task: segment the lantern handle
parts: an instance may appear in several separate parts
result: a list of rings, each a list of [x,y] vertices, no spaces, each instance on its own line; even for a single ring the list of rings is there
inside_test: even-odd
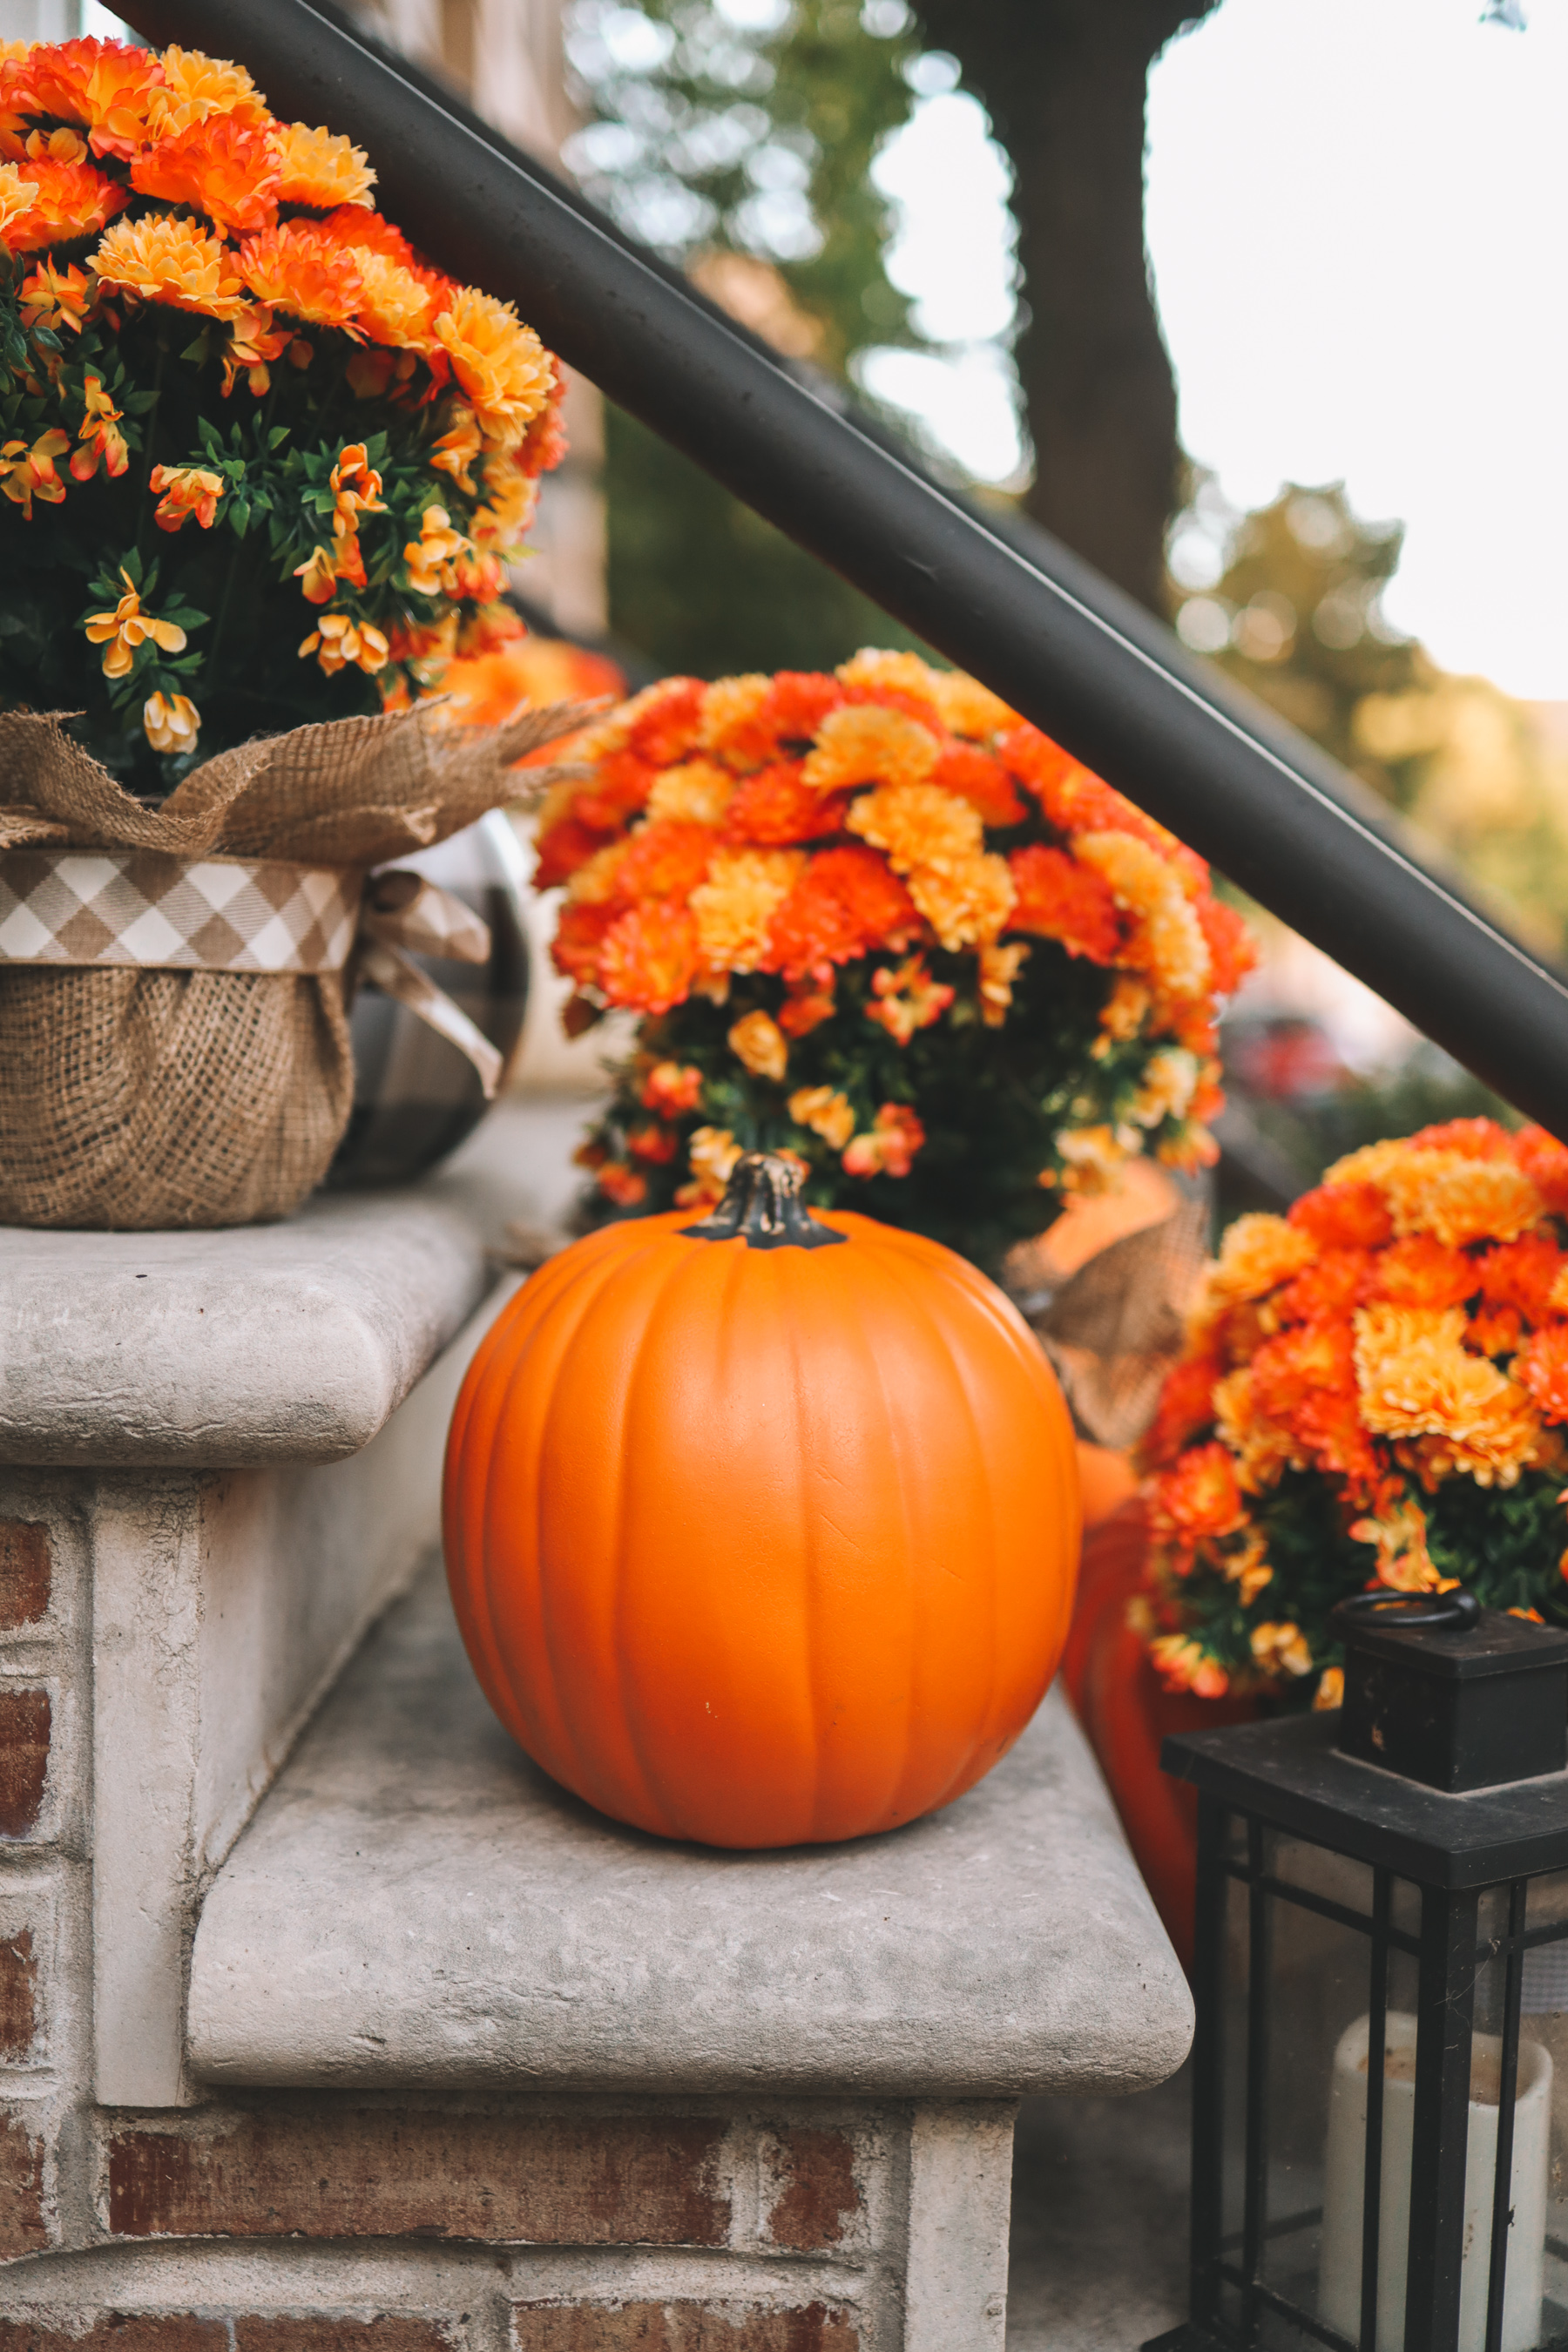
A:
[[[1430,1593],[1371,1591],[1341,1601],[1331,1612],[1331,1620],[1392,1622],[1402,1630],[1419,1627],[1469,1632],[1478,1625],[1481,1608],[1475,1595],[1460,1585],[1445,1591]]]

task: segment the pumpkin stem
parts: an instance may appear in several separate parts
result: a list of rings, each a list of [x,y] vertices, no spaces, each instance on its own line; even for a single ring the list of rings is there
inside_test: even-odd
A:
[[[793,1161],[776,1154],[757,1152],[743,1154],[732,1170],[722,1202],[706,1220],[680,1230],[681,1235],[708,1240],[743,1239],[749,1247],[765,1249],[790,1247],[816,1248],[844,1242],[848,1237],[812,1218],[800,1200],[802,1172]]]

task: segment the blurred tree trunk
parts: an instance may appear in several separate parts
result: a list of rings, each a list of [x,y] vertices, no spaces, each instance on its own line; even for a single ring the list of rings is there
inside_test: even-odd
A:
[[[1217,0],[917,0],[927,37],[960,60],[965,86],[983,102],[1015,169],[1020,261],[1029,320],[1016,349],[1035,457],[1035,482],[1024,503],[1033,517],[1148,606],[1163,609],[1163,532],[1179,494],[1174,383],[1152,300],[1142,227],[1146,79],[1151,63],[1173,35],[1206,15]]]

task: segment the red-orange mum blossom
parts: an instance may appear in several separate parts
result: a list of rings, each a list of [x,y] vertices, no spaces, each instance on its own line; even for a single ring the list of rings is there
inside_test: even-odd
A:
[[[234,234],[268,228],[276,218],[282,166],[277,144],[267,131],[247,127],[224,115],[214,115],[135,158],[131,168],[132,186],[140,193],[171,203],[190,205]]]
[[[778,761],[740,779],[725,811],[722,829],[726,842],[760,845],[785,845],[829,836],[843,831],[844,815],[852,797],[847,793],[820,794],[802,782],[800,761]]]
[[[639,899],[686,899],[703,879],[718,840],[711,827],[666,818],[652,823],[634,835],[616,865],[613,895],[617,904],[626,905]]]
[[[88,163],[67,163],[46,157],[25,159],[15,166],[21,179],[37,189],[37,200],[27,211],[14,217],[5,229],[5,247],[13,253],[27,253],[100,230],[130,204],[129,191]]]
[[[1151,1504],[1152,1524],[1184,1541],[1228,1534],[1240,1526],[1245,1517],[1245,1507],[1232,1459],[1223,1445],[1214,1443],[1192,1450],[1154,1482]]]
[[[1082,956],[1098,964],[1114,963],[1122,941],[1123,929],[1113,894],[1102,877],[1058,849],[1034,844],[1012,854],[1007,862],[1017,895],[1011,919],[1012,927],[1056,940],[1073,956]]]
[[[916,934],[921,920],[910,895],[881,856],[867,848],[828,848],[816,856],[773,917],[763,968],[794,981],[811,977],[820,966],[847,961],[879,944],[891,944]]]
[[[653,901],[619,914],[604,938],[597,963],[597,982],[608,1002],[655,1013],[666,1011],[687,996],[700,964],[696,921],[688,908],[669,901]]]

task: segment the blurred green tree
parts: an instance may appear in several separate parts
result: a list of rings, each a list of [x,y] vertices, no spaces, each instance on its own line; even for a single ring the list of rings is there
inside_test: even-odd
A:
[[[1211,478],[1199,473],[1170,534],[1168,603],[1180,635],[1364,780],[1416,827],[1545,954],[1568,950],[1568,760],[1531,706],[1513,700],[1486,679],[1446,674],[1419,645],[1387,623],[1381,598],[1399,562],[1401,526],[1369,523],[1353,514],[1342,486],[1287,485],[1270,504],[1243,516],[1225,507]]]

